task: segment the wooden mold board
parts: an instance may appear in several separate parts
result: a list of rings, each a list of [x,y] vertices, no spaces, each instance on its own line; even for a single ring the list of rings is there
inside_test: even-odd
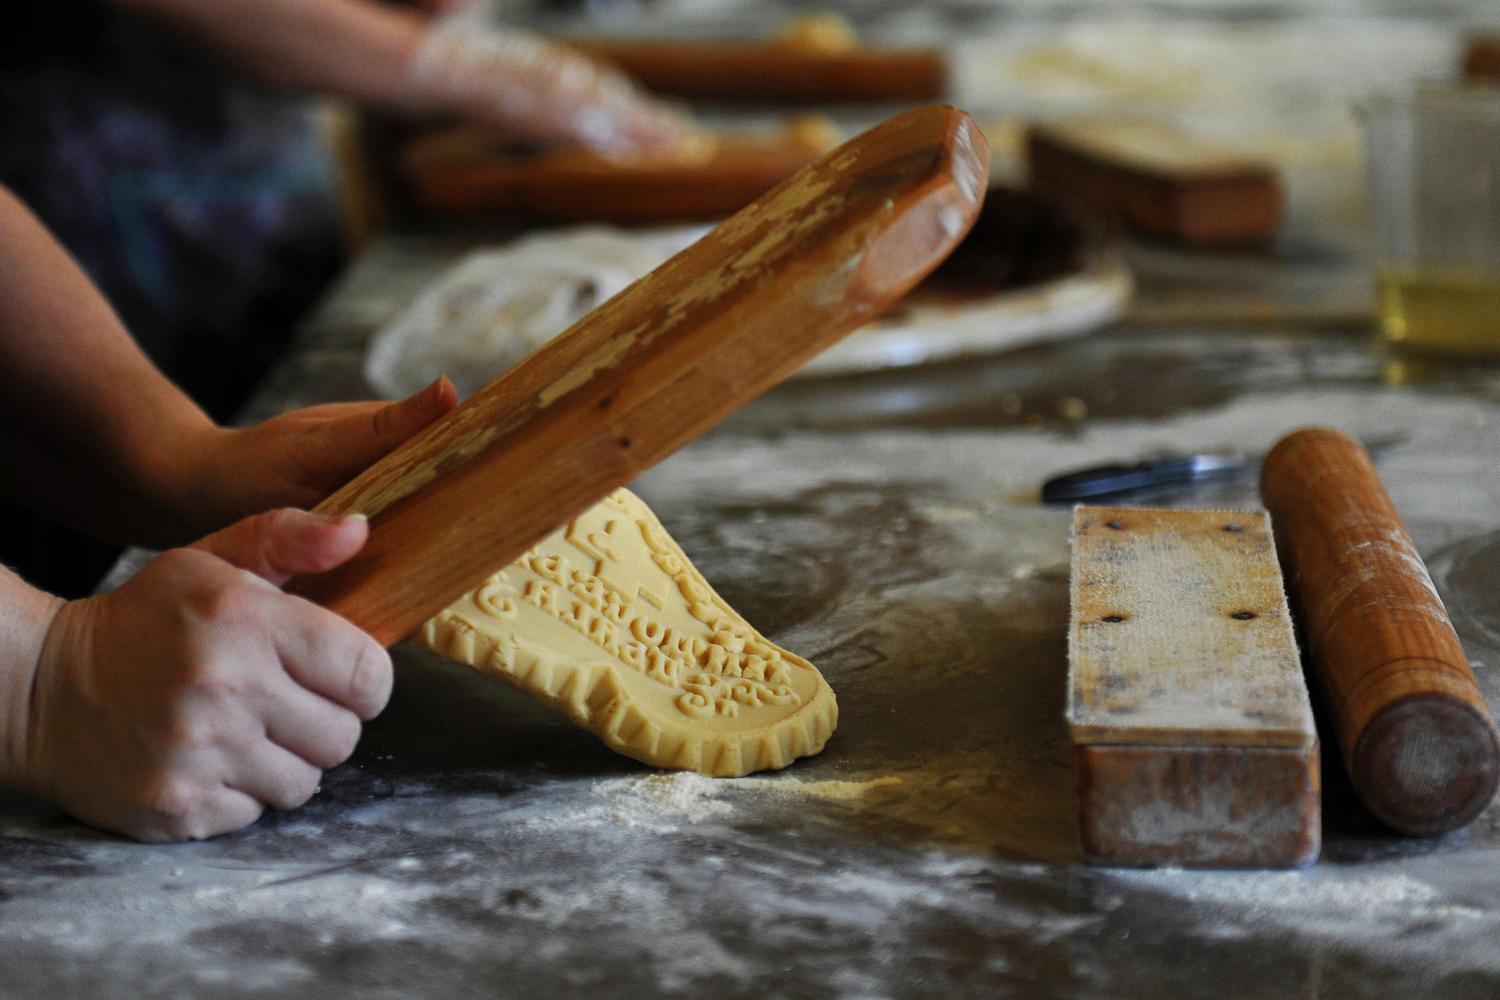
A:
[[[1315,860],[1320,844],[1318,744],[1268,516],[1262,512],[1079,507],[1074,510],[1067,722],[1075,749],[1083,853],[1094,864],[1290,867]]]
[[[577,149],[563,149],[531,156],[505,152],[481,129],[458,127],[429,134],[410,143],[397,163],[397,176],[416,208],[432,215],[455,216],[513,213],[533,218],[628,225],[718,219],[734,213],[772,186],[829,151],[821,136],[788,128],[770,135],[734,134],[715,136],[701,155],[619,158]]]
[[[816,104],[843,102],[927,101],[940,99],[949,89],[949,57],[938,49],[876,49],[861,47],[830,49],[777,42],[702,41],[574,37],[566,41],[570,47],[615,66],[645,88],[660,94],[714,102]]]
[[[1268,165],[1203,142],[1155,123],[1121,122],[1082,122],[1069,125],[1035,126],[1027,134],[1027,156],[1032,187],[1045,192],[1076,198],[1097,211],[1118,217],[1130,227],[1155,238],[1194,248],[1248,247],[1271,243],[1279,229],[1284,200],[1276,171]]]

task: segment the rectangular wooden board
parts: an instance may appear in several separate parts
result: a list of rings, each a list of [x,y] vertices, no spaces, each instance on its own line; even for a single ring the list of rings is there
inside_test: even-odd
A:
[[[827,152],[837,140],[814,129],[791,127],[772,133],[716,135],[700,153],[614,157],[575,148],[528,154],[504,150],[484,131],[462,126],[424,135],[408,143],[394,165],[393,179],[416,212],[431,216],[511,214],[536,219],[628,225],[711,220],[730,215],[785,178]]]
[[[895,102],[936,100],[942,98],[950,86],[947,54],[935,49],[825,49],[778,42],[753,42],[632,39],[572,38],[566,41],[573,48],[617,67],[641,85],[656,93],[707,101],[821,105],[842,102]]]
[[[1067,722],[1077,753],[1079,802],[1085,857],[1099,863],[1219,866],[1303,864],[1315,857],[1318,849],[1318,745],[1268,517],[1262,512],[1084,507],[1074,510]]]
[[[1026,137],[1031,186],[1046,192],[1070,196],[1146,235],[1191,247],[1212,248],[1262,245],[1274,238],[1280,224],[1283,200],[1277,173],[1269,166],[1203,143],[1158,125],[1120,122],[1033,127]]]

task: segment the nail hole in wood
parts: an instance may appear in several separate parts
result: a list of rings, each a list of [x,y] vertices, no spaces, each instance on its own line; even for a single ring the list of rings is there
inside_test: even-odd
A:
[[[618,443],[621,448],[628,449],[632,443],[631,438],[627,437],[622,437],[618,439]]]
[[[1106,527],[1112,530],[1121,531],[1125,529],[1125,525],[1121,522],[1117,521],[1111,521],[1106,523]]]
[[[1242,532],[1244,530],[1242,525],[1235,523],[1229,523],[1224,526],[1223,530],[1227,532],[1234,533]]]
[[[1111,614],[1102,617],[1101,621],[1107,623],[1120,623],[1125,621],[1125,616],[1117,614]]]
[[[1236,620],[1245,621],[1254,619],[1258,616],[1254,612],[1243,610],[1232,612],[1230,617]]]

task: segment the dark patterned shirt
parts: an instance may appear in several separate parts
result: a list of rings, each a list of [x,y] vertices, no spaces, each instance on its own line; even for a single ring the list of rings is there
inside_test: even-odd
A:
[[[0,32],[0,180],[26,201],[84,266],[159,365],[219,414],[227,412],[282,344],[288,327],[332,273],[339,254],[339,219],[328,153],[308,103],[248,83],[210,54],[194,48],[156,24],[90,0],[17,0]]]

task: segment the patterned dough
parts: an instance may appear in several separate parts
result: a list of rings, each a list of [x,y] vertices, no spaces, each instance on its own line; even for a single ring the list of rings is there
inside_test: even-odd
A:
[[[612,749],[652,765],[726,777],[779,768],[822,749],[837,723],[837,704],[833,692],[811,663],[768,642],[713,591],[643,502],[620,489],[424,624],[412,639],[445,657],[497,676],[603,739]]]

